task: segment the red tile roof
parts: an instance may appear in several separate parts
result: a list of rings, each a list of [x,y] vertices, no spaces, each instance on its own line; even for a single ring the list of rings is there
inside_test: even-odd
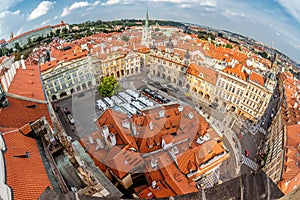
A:
[[[48,186],[52,187],[49,180],[38,149],[35,139],[30,138],[23,135],[17,130],[13,132],[4,133],[3,137],[6,144],[7,150],[4,154],[4,157],[6,166],[7,180],[7,184],[12,188],[13,194],[15,200],[27,200],[38,199],[40,196]],[[28,158],[25,157],[27,152]]]
[[[146,47],[141,47],[137,49],[137,52],[144,53],[142,54],[150,53],[150,48]]]
[[[61,61],[65,61],[65,62],[80,58],[85,57],[88,55],[88,51],[84,50],[82,51],[80,47],[76,45],[70,49],[65,51],[54,48],[54,47],[52,48],[51,57],[55,57],[57,59],[41,65],[41,72],[47,71],[47,70],[57,66],[57,64]]]
[[[294,190],[294,188],[299,186],[300,184],[300,171],[299,167],[300,159],[298,153],[299,155],[300,133],[300,124],[294,124],[296,125],[291,125],[287,127],[287,140],[285,146],[284,165],[283,168],[282,179],[278,184],[279,188],[283,191],[283,193],[287,194]]]
[[[151,152],[162,148],[161,143],[163,137],[167,135],[174,135],[174,142],[177,142],[187,138],[189,138],[192,142],[197,134],[201,135],[205,134],[208,128],[208,123],[197,113],[193,109],[189,107],[184,107],[183,112],[178,111],[179,104],[172,104],[174,105],[169,105],[158,107],[148,110],[143,111],[144,115],[140,116],[135,115],[134,114],[132,118],[136,125],[139,135],[136,139],[139,149],[142,153]],[[160,111],[164,111],[166,117],[160,118],[159,113]],[[153,125],[153,130],[150,130],[149,125],[151,121]],[[189,113],[193,113],[193,118],[189,120]]]
[[[237,65],[233,67],[229,67],[231,66],[226,67],[223,71],[226,73],[234,76],[245,81],[246,81],[248,75],[247,73],[242,71],[242,65],[240,64]]]
[[[155,198],[165,198],[171,196],[186,194],[199,191],[196,187],[196,183],[190,180],[179,171],[169,154],[169,153],[165,152],[161,152],[157,157],[158,161],[157,160],[158,166],[155,171],[150,165],[150,160],[148,160],[147,165],[147,175],[151,184],[154,181],[159,182],[154,189],[150,186],[137,195],[141,198],[149,198],[149,192],[151,192]]]
[[[262,86],[264,86],[265,82],[265,80],[263,76],[255,72],[252,72],[250,75],[249,79],[252,81],[257,83],[261,85]]]
[[[144,198],[152,197],[161,198],[176,195],[185,194],[197,191],[195,183],[192,179],[195,176],[187,177],[191,170],[199,170],[198,176],[208,171],[221,164],[229,155],[225,150],[217,135],[211,128],[208,129],[209,125],[195,110],[188,106],[179,108],[180,104],[172,104],[143,110],[141,115],[134,115],[129,119],[127,115],[108,109],[99,117],[98,121],[100,129],[105,126],[109,128],[109,133],[115,135],[116,139],[116,145],[109,149],[105,153],[105,149],[97,147],[100,139],[104,144],[105,142],[103,135],[97,132],[92,133],[80,140],[84,147],[100,169],[105,172],[109,168],[119,179],[123,179],[129,172],[133,173],[142,166],[145,172],[145,176],[149,185],[154,181],[158,182],[155,188],[147,187],[137,188],[139,197]],[[176,144],[178,153],[174,154],[174,146],[167,146],[168,150],[153,152],[156,150],[163,149],[163,140],[169,145]],[[153,158],[157,159],[158,166],[154,167],[150,164]],[[206,137],[202,144],[196,142],[201,138]],[[150,152],[151,156],[147,155],[142,157],[141,154]],[[222,157],[215,157],[222,154]],[[133,133],[135,128],[137,133]],[[173,160],[177,158],[177,163]],[[159,116],[163,114],[163,118]],[[209,163],[212,159],[216,159]]]
[[[25,135],[30,134],[28,133],[32,132],[32,130],[30,124],[28,124],[30,123],[26,124],[20,128],[19,129],[20,132]]]
[[[0,42],[0,44],[6,43],[6,40],[5,39],[1,39]]]
[[[221,154],[225,151],[224,149],[217,141],[213,140],[209,140],[209,141],[203,143],[203,144],[199,145],[192,149],[187,149],[177,156],[178,167],[182,173],[187,174],[198,169],[201,164],[205,163],[216,156]],[[200,174],[204,174],[206,170],[201,170],[198,175]]]
[[[51,61],[41,65],[41,72],[47,71],[47,70],[52,68],[56,66],[57,66],[57,65],[59,61],[58,60],[55,60]]]
[[[38,28],[32,30],[21,34],[17,36],[12,38],[9,40],[8,39],[8,43],[10,43],[18,39],[27,35],[31,33],[37,32],[45,29],[51,28],[51,26],[47,25],[49,26],[45,26]]]
[[[22,68],[17,69],[16,75],[15,76],[9,88],[8,93],[10,93],[35,99],[41,100],[45,100],[44,94],[42,86],[40,74],[39,70],[38,65],[26,65],[26,69],[20,69]]]
[[[140,153],[131,151],[129,148],[129,145],[124,146],[126,147],[120,146],[114,146],[109,152],[106,157],[103,161],[105,165],[109,167],[114,173],[114,174],[118,176],[118,178],[122,179],[130,172],[135,168],[139,167],[143,164],[143,160]]]
[[[201,66],[194,63],[191,63],[187,70],[187,73],[197,77],[213,85],[216,85],[217,80],[217,76],[218,76],[217,72],[211,69],[204,67]],[[200,74],[201,72],[202,76]]]
[[[111,109],[107,109],[101,116],[98,121],[98,122],[101,127],[106,126],[110,127],[109,128],[109,132],[115,135],[117,140],[117,144],[125,145],[128,144],[132,147],[136,149],[138,149],[137,145],[134,138],[132,137],[130,129],[128,129],[122,126],[122,121],[127,120],[129,120],[127,115],[113,110]]]
[[[7,98],[9,102],[9,106],[5,108],[0,109],[0,127],[21,127],[25,124],[36,121],[36,120],[41,118],[41,117],[45,116],[48,122],[51,124],[51,121],[50,116],[48,110],[48,104],[45,104],[28,101],[15,98],[11,97],[7,97]]]

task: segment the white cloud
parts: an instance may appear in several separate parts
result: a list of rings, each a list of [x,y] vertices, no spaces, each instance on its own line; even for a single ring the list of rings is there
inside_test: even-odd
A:
[[[96,1],[93,3],[93,7],[97,6],[101,4],[101,1]]]
[[[52,7],[53,9],[53,4],[54,6],[55,2],[46,1],[42,1],[31,13],[28,17],[29,22],[30,21],[35,19],[41,16],[46,14]]]
[[[285,8],[290,15],[292,15],[300,24],[300,1],[294,0],[278,0],[278,3]]]
[[[197,2],[197,0],[148,0],[151,2],[158,2],[173,3],[188,3]]]
[[[90,5],[87,1],[83,1],[79,2],[76,2],[72,4],[69,8],[71,10],[78,9],[79,8],[86,7]]]
[[[240,13],[234,12],[228,9],[226,9],[224,13],[223,11],[223,15],[227,17],[244,17],[246,16],[242,13]]]
[[[191,8],[191,5],[189,4],[180,4],[180,8]]]
[[[1,0],[0,3],[0,11],[2,11],[6,10],[22,1],[24,0]]]
[[[10,15],[20,15],[20,10],[18,10],[14,12],[10,11],[6,11],[0,12],[0,19],[2,19]]]
[[[120,0],[109,0],[106,2],[101,4],[104,5],[112,5],[124,2]]]
[[[93,8],[101,4],[101,1],[96,1],[93,3],[89,3],[86,1],[83,1],[79,2],[75,2],[69,7],[64,8],[62,13],[61,16],[62,17],[64,17],[70,14],[72,10],[73,10],[81,8],[88,7]]]
[[[13,30],[15,36],[18,35],[18,34],[22,28],[23,25],[26,24],[26,20],[24,16],[24,15],[21,14],[20,10],[18,10],[13,12],[11,11],[6,11],[0,12],[0,32],[1,38],[9,39],[10,34]]]
[[[64,8],[62,13],[61,16],[62,17],[69,15],[71,12],[72,11],[68,8]]]
[[[204,1],[200,1],[200,6],[209,7],[216,7],[217,5],[216,1],[210,0],[206,0]]]
[[[50,20],[49,19],[47,20],[42,22],[41,25],[42,26],[43,26],[49,23]]]

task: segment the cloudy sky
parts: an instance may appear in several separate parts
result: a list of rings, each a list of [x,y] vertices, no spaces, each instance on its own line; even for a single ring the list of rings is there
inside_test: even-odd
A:
[[[8,39],[11,32],[17,35],[40,26],[57,24],[62,20],[68,23],[76,23],[91,20],[106,20],[136,18],[141,19],[145,17],[146,6],[149,10],[149,17],[152,19],[162,19],[193,23],[222,29],[242,34],[274,47],[300,63],[300,1],[296,0],[88,0],[84,1],[68,0],[50,0],[46,1],[36,0],[0,0],[0,38]]]

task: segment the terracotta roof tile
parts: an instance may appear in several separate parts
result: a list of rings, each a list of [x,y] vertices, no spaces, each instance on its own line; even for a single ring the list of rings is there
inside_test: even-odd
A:
[[[56,66],[57,66],[58,62],[58,60],[54,60],[52,61],[51,61],[41,65],[41,72],[47,71],[47,70],[52,68]]]
[[[106,126],[110,127],[109,128],[110,133],[115,134],[117,139],[117,144],[128,144],[132,147],[136,149],[138,149],[135,141],[131,134],[131,131],[128,129],[122,126],[122,121],[127,120],[129,120],[126,114],[121,113],[113,110],[112,109],[108,109],[102,114],[98,121],[98,122],[101,127]]]
[[[156,187],[143,187],[138,189],[140,198],[148,198],[152,192],[153,197],[160,198],[176,195],[185,194],[197,191],[196,185],[192,178],[188,178],[187,175],[190,171],[199,169],[203,173],[221,164],[229,155],[225,150],[222,143],[216,142],[220,139],[214,131],[209,126],[205,119],[198,114],[195,110],[188,106],[179,108],[180,104],[171,104],[143,110],[141,115],[134,115],[129,119],[127,115],[108,109],[99,117],[98,122],[99,128],[108,127],[109,133],[116,136],[116,145],[109,149],[107,153],[102,149],[97,148],[96,142],[92,141],[99,139],[104,142],[103,136],[98,132],[91,133],[80,141],[91,156],[99,168],[105,172],[108,166],[115,175],[121,179],[125,177],[129,171],[133,171],[137,168],[143,166],[146,174],[147,183],[157,182]],[[175,150],[169,146],[168,151],[159,151],[147,156],[140,157],[142,153],[152,152],[156,150],[162,149],[162,139],[168,144],[172,143],[176,145],[178,152],[171,157],[171,153]],[[201,144],[197,143],[199,137],[204,137],[211,139]],[[208,164],[206,162],[223,153],[225,155]],[[151,166],[152,159],[157,159],[158,167]],[[139,134],[132,133],[135,128]],[[178,164],[174,163],[175,155]]]
[[[0,109],[0,127],[20,127],[28,123],[33,122],[40,118],[45,116],[48,122],[51,124],[51,121],[50,116],[48,110],[48,105],[19,99],[11,97],[7,97],[7,98],[9,102],[9,106],[5,108]]]
[[[28,133],[32,132],[32,130],[30,124],[28,124],[30,123],[26,124],[20,128],[19,129],[20,132],[25,135],[30,134]]]
[[[36,65],[27,65],[25,69],[18,68],[16,74],[9,88],[8,93],[10,93],[35,99],[41,100],[45,100],[44,94],[42,86],[41,79],[38,66]]]
[[[158,166],[157,170],[153,170],[148,161],[147,165],[149,178],[150,178],[150,182],[154,181],[161,182],[163,188],[157,189],[158,184],[155,189],[149,187],[147,188],[139,194],[139,198],[145,198],[149,193],[149,191],[152,192],[153,196],[157,198],[164,198],[169,197],[173,192],[173,196],[191,193],[197,191],[196,183],[190,180],[179,171],[168,152],[162,152],[157,155],[158,162]]]
[[[7,184],[12,188],[13,192],[14,199],[19,200],[27,200],[38,199],[43,192],[48,186],[52,187],[49,180],[38,149],[35,139],[30,138],[23,135],[16,130],[16,131],[2,134],[8,150],[4,153],[4,157],[6,165],[7,180]],[[25,157],[27,153],[28,157]]]
[[[248,75],[247,73],[242,71],[242,67],[239,63],[238,65],[233,67],[229,67],[229,66],[227,67],[223,70],[224,72],[234,76],[238,77],[238,78],[243,80],[246,81]]]
[[[252,72],[250,75],[249,79],[252,81],[257,83],[261,85],[262,86],[264,86],[265,82],[265,81],[264,77],[259,74],[255,72]]]
[[[187,70],[187,73],[197,77],[213,85],[216,85],[217,80],[217,76],[218,76],[217,72],[211,69],[203,67],[194,63],[192,63]],[[202,75],[199,74],[201,73]]]
[[[134,152],[128,149],[128,145],[123,148],[122,146],[115,146],[111,149],[107,155],[107,157],[103,160],[104,164],[108,166],[120,179],[124,178],[130,171],[131,173],[133,169],[143,165],[143,160],[140,153]]]
[[[141,47],[137,49],[137,53],[138,52],[145,54],[150,52],[150,48],[146,47]]]
[[[47,25],[49,26],[45,26],[37,28],[21,34],[17,36],[12,38],[9,40],[8,39],[8,43],[10,43],[18,39],[31,33],[32,33],[42,30],[51,28],[51,26]]]

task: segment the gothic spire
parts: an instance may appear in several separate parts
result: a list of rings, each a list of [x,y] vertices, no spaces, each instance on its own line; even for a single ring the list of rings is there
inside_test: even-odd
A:
[[[149,19],[148,12],[148,8],[147,6],[146,14],[145,27],[146,28],[150,27],[149,26]]]

